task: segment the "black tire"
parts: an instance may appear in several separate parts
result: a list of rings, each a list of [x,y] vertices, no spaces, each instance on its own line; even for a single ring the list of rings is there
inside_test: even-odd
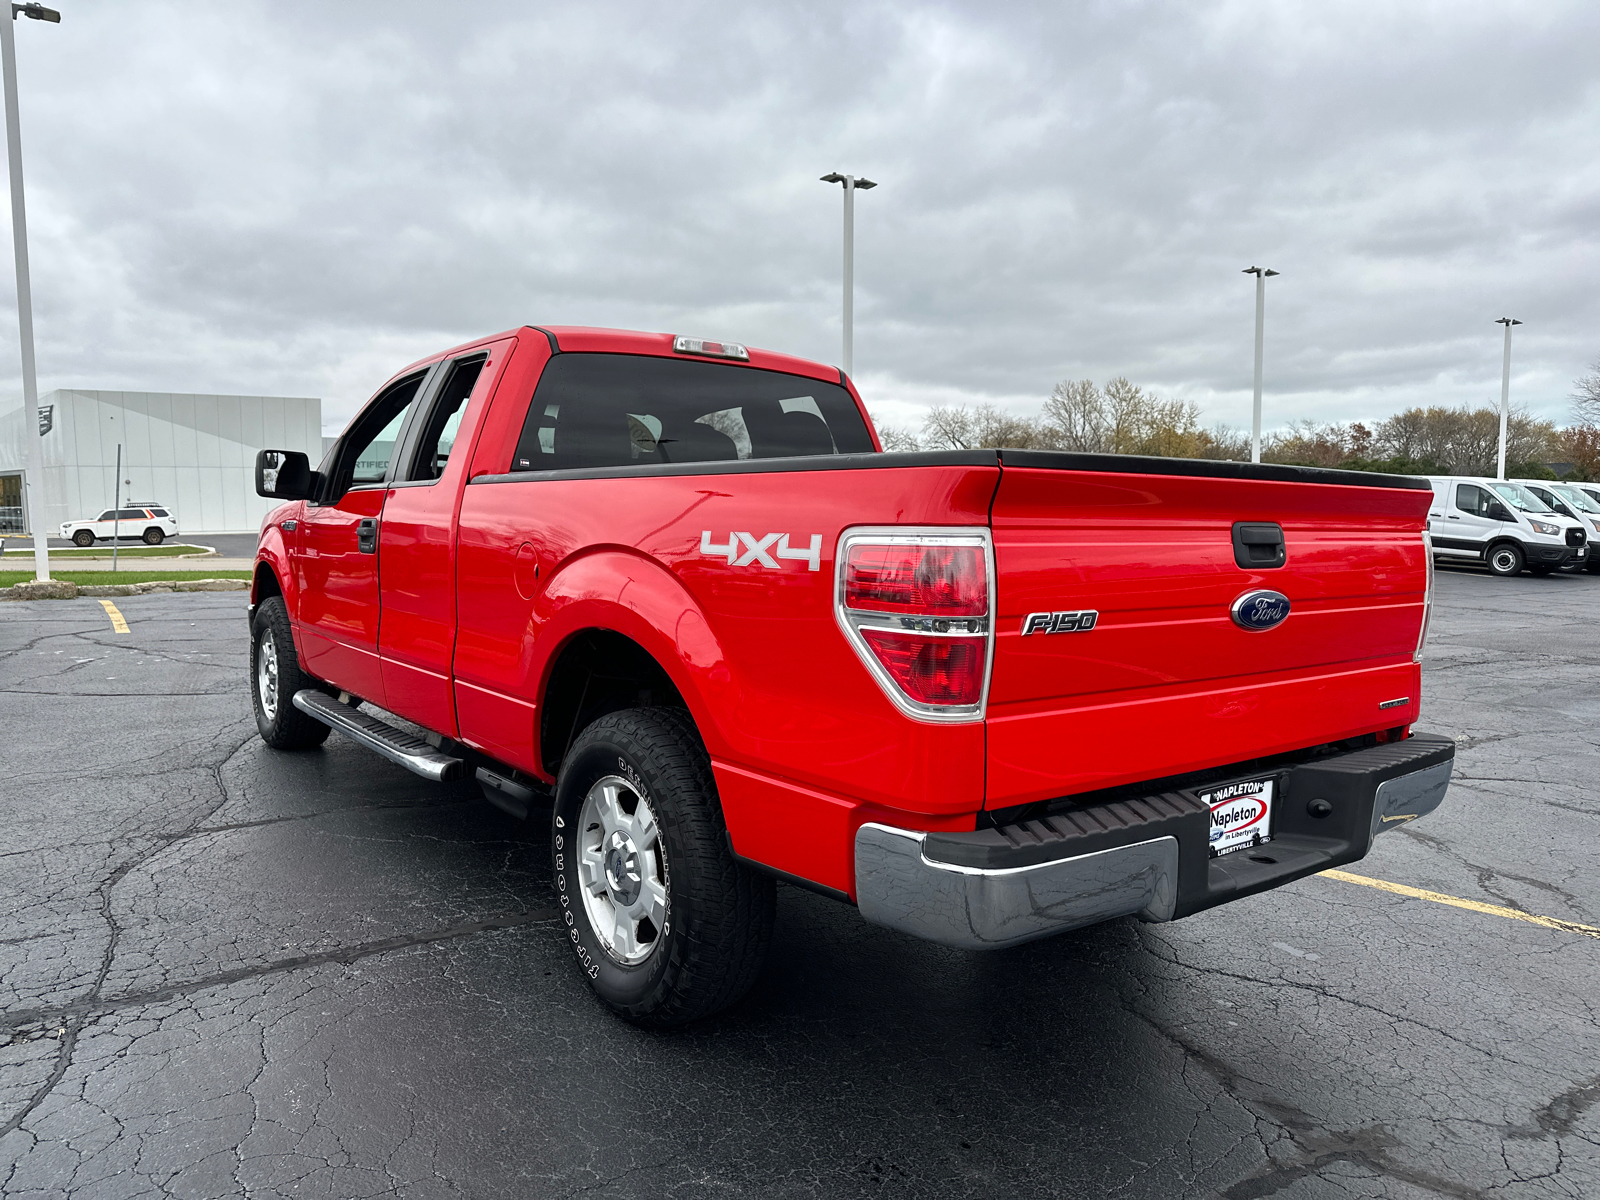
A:
[[[774,880],[738,863],[731,855],[708,756],[688,714],[673,708],[625,709],[598,718],[580,733],[561,767],[552,819],[554,881],[565,934],[591,987],[611,1009],[630,1022],[647,1027],[672,1027],[714,1014],[741,999],[760,974],[771,937],[776,905]],[[620,825],[607,834],[603,795],[612,788],[611,809],[633,822],[630,834]],[[661,918],[658,929],[649,913],[635,920],[631,913],[647,909],[654,895]],[[614,916],[614,932],[602,936],[595,912]],[[598,886],[586,890],[586,870]]]
[[[1486,554],[1486,562],[1490,571],[1497,576],[1506,577],[1516,576],[1524,569],[1525,559],[1521,548],[1510,542],[1501,542],[1490,547]]]
[[[77,547],[86,548],[93,546],[96,540],[95,535],[90,531],[86,529],[80,529],[73,534],[72,541]]]
[[[1534,565],[1527,568],[1529,574],[1538,577],[1542,577],[1549,576],[1556,569],[1552,566],[1548,565]]]
[[[164,535],[161,529],[154,527],[150,527],[143,533],[142,540],[147,544],[153,546],[160,545],[164,539]]]
[[[319,682],[304,672],[299,664],[285,604],[281,596],[271,596],[258,606],[252,627],[250,666],[250,690],[259,732],[264,742],[274,749],[290,751],[318,747],[325,741],[331,731],[328,726],[308,716],[293,705],[292,698],[301,689],[319,686]],[[268,688],[266,680],[270,674],[272,687]]]

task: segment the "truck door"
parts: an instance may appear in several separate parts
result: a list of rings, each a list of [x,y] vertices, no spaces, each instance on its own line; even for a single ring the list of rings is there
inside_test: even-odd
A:
[[[306,671],[364,699],[383,705],[385,698],[378,648],[379,614],[378,559],[379,529],[395,452],[428,372],[424,369],[392,384],[374,399],[348,429],[324,465],[328,480],[323,502],[307,504],[299,529],[300,551],[296,556],[301,652]]]
[[[516,340],[506,339],[445,362],[419,408],[391,476],[379,534],[378,575],[381,598],[379,645],[387,709],[451,738],[459,733],[451,680],[457,614],[454,522],[470,450],[489,393]]]

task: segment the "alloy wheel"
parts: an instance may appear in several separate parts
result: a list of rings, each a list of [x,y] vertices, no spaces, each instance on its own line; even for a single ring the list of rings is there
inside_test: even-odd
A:
[[[628,780],[610,774],[596,781],[585,797],[578,820],[577,860],[584,909],[594,932],[608,955],[623,965],[635,965],[647,959],[659,942],[666,927],[668,898],[660,832],[653,809]]]

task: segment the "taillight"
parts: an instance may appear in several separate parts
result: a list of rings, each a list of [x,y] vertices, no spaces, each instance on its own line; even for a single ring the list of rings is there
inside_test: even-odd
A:
[[[983,693],[983,641],[977,638],[932,638],[919,633],[897,633],[892,630],[866,628],[860,632],[902,691],[920,704],[976,704]]]
[[[839,623],[868,669],[892,701],[908,715],[929,721],[981,720],[992,658],[993,562],[988,530],[908,528],[849,530],[841,541],[838,554],[837,611]]]
[[[1414,662],[1421,663],[1424,646],[1431,618],[1431,610],[1435,578],[1435,565],[1430,533],[1425,529],[1422,533],[1423,548],[1426,565],[1426,577],[1422,624],[1414,653]]]
[[[987,614],[988,596],[986,565],[982,546],[852,544],[845,562],[845,604],[847,608],[943,617],[980,616]]]

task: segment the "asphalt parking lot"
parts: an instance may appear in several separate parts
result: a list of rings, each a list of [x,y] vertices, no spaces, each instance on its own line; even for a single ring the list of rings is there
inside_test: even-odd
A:
[[[751,999],[723,1018],[672,1034],[644,1033],[617,1022],[593,1001],[551,923],[546,829],[501,815],[468,786],[428,785],[335,735],[320,752],[275,755],[257,739],[248,702],[243,595],[202,594],[119,599],[126,635],[94,600],[0,604],[0,813],[0,1196],[595,1196],[1572,1197],[1600,1195],[1600,938],[1321,876],[1166,927],[1123,921],[986,956],[946,950],[866,925],[849,908],[785,886],[771,963]],[[1477,572],[1440,572],[1420,727],[1459,738],[1456,781],[1441,811],[1386,836],[1354,873],[1503,909],[1600,926],[1599,576],[1499,579]]]

